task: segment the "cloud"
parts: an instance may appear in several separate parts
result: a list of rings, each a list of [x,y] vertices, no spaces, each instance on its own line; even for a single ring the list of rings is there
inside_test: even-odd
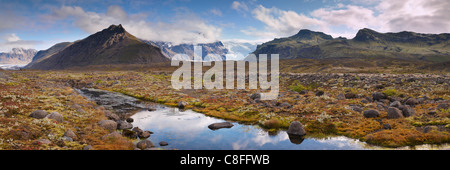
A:
[[[402,31],[406,30],[419,32],[426,33],[439,33],[450,32],[450,17],[449,13],[450,5],[450,1],[446,0],[401,0],[393,1],[383,0],[374,8],[381,13],[377,16],[377,20],[380,21],[382,31]]]
[[[50,15],[43,17],[49,20],[60,20],[70,18],[74,20],[73,24],[84,31],[91,34],[102,30],[113,24],[122,24],[127,31],[139,38],[155,41],[161,41],[172,42],[173,44],[188,43],[209,43],[217,41],[221,34],[221,29],[209,24],[194,14],[184,10],[178,10],[177,14],[166,22],[151,22],[145,20],[145,15],[141,14],[135,14],[131,15],[127,13],[119,6],[110,6],[106,12],[107,13],[99,13],[86,11],[80,7],[76,6],[61,6],[63,7],[54,9]]]
[[[265,28],[262,32],[255,29],[256,28],[252,28],[245,30],[240,30],[248,35],[257,36],[262,38],[276,35],[277,37],[284,36],[288,36],[292,35],[296,33],[301,29],[325,30],[326,28],[324,22],[304,15],[303,14],[299,14],[293,11],[285,11],[274,7],[270,8],[266,8],[260,5],[252,11],[253,17],[258,20],[265,24]]]
[[[215,8],[210,10],[209,9],[209,13],[217,16],[222,16],[222,14],[221,10]]]
[[[10,11],[6,11],[0,10],[0,22],[1,20],[0,28],[0,32],[4,32],[5,31],[14,29],[22,27],[26,22],[24,17],[16,15],[16,14]]]
[[[247,5],[243,2],[234,1],[231,6],[231,8],[239,12],[248,11],[249,9]]]
[[[324,8],[318,9],[312,12],[311,15],[316,18],[324,22],[329,26],[345,26],[352,29],[357,30],[363,28],[375,26],[377,25],[377,19],[374,15],[373,11],[367,8],[352,5],[348,5],[339,9],[331,8]]]
[[[340,3],[330,7],[316,9],[307,15],[292,11],[279,9],[275,7],[269,8],[259,5],[252,10],[253,17],[264,24],[264,29],[251,27],[240,31],[248,35],[261,38],[290,36],[295,34],[301,29],[310,29],[327,33],[335,37],[342,36],[349,38],[353,37],[359,29],[366,28],[370,28],[382,32],[390,32],[411,31],[423,33],[446,33],[450,32],[450,16],[448,12],[450,8],[450,1],[446,0],[398,0],[394,1],[388,0],[364,0],[345,5]]]
[[[30,49],[34,49],[36,45],[41,44],[41,42],[40,41],[28,40],[23,40],[18,37],[15,33],[10,33],[12,34],[7,34],[1,37],[0,42],[0,52],[8,52],[12,50],[12,48],[19,48]]]

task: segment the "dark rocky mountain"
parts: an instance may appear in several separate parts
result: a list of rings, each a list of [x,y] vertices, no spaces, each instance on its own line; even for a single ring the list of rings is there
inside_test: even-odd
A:
[[[253,54],[279,54],[281,58],[287,59],[302,58],[316,59],[337,58],[350,58],[355,57],[364,58],[391,58],[407,60],[422,60],[440,62],[450,61],[450,34],[423,34],[405,31],[397,33],[380,33],[366,28],[358,31],[357,35],[352,39],[346,39],[341,37],[333,39],[330,35],[325,34],[321,32],[316,32],[308,30],[302,30],[297,34],[290,37],[277,39],[259,45]]]
[[[72,42],[63,42],[54,45],[48,49],[46,50],[42,50],[38,51],[34,57],[33,56],[32,62],[27,65],[26,67],[33,67],[33,65],[40,62],[45,59],[46,59],[63,50],[67,47],[73,44]]]
[[[33,49],[14,48],[9,52],[5,53],[0,53],[0,64],[27,64],[32,61],[33,56],[38,52],[34,49]]]
[[[143,42],[129,33],[120,25],[111,25],[111,26],[84,39],[77,41],[51,56],[33,64],[34,65],[27,66],[28,69],[42,69],[46,70],[53,69],[63,69],[75,67],[82,67],[96,65],[115,65],[138,64],[147,64],[164,62],[169,61],[161,52],[159,48]]]
[[[194,44],[184,44],[174,45],[170,42],[152,41],[142,40],[145,42],[152,45],[159,47],[164,55],[168,58],[170,59],[176,55],[177,54],[184,54],[188,55],[191,60],[194,53]],[[210,58],[211,61],[216,61],[223,60],[227,59],[225,55],[228,53],[228,50],[221,41],[218,41],[213,43],[197,44],[195,45],[203,47],[202,48],[202,59],[205,60],[205,57],[209,54],[216,54],[220,56],[216,58]]]

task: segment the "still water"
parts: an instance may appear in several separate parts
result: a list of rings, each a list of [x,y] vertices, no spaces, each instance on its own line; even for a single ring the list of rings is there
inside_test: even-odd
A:
[[[208,129],[209,124],[224,122],[226,121],[189,110],[182,110],[149,102],[144,102],[132,97],[118,93],[95,89],[77,89],[78,92],[84,96],[109,110],[113,110],[117,114],[123,116],[131,115],[134,120],[133,127],[138,127],[143,130],[148,130],[154,132],[149,139],[158,147],[165,149],[194,150],[353,150],[376,149],[393,149],[369,145],[358,140],[340,136],[336,137],[318,138],[313,138],[307,135],[305,138],[291,137],[284,130],[274,134],[266,131],[255,125],[246,125],[233,122],[234,127],[215,130]],[[397,148],[395,149],[449,149],[450,145],[433,146],[435,145],[421,145],[421,146]],[[158,146],[161,141],[169,142],[167,146]],[[154,108],[154,111],[148,111],[149,108]]]
[[[139,111],[131,117],[134,119],[133,126],[154,132],[149,139],[158,146],[159,141],[169,142],[169,146],[162,146],[162,148],[170,149],[203,150],[296,150],[300,150],[304,149],[311,150],[337,150],[367,149],[366,144],[357,140],[344,137],[331,137],[324,139],[316,139],[310,138],[300,139],[290,138],[285,131],[280,131],[276,134],[270,134],[257,126],[251,125],[245,125],[237,123],[233,123],[234,127],[215,130],[208,129],[208,125],[215,123],[225,122],[220,119],[206,116],[203,114],[188,110],[182,111],[177,108],[159,106],[156,111]]]

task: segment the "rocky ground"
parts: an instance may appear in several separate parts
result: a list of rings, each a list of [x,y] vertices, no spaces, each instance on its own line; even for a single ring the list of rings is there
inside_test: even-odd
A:
[[[307,135],[314,137],[321,137],[331,135],[342,135],[358,139],[374,145],[393,147],[424,144],[441,144],[450,142],[450,112],[449,108],[450,88],[450,75],[418,74],[310,74],[282,73],[280,77],[280,93],[277,100],[269,101],[259,100],[260,90],[175,90],[171,88],[169,72],[138,71],[99,71],[95,72],[67,71],[7,71],[0,75],[0,148],[5,149],[129,149],[138,148],[129,137],[118,135],[124,130],[109,129],[102,125],[107,120],[111,120],[110,111],[83,97],[73,89],[85,87],[118,92],[144,100],[190,109],[209,115],[226,119],[260,125],[270,132],[288,128],[291,122],[297,121],[304,125]]]

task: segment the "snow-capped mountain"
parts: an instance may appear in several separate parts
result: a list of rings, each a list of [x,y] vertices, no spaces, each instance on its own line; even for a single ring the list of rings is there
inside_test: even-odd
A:
[[[33,49],[14,48],[9,52],[4,53],[0,53],[0,64],[19,64],[17,65],[23,64],[27,64],[32,61],[32,60],[34,56],[37,52],[37,50]]]

